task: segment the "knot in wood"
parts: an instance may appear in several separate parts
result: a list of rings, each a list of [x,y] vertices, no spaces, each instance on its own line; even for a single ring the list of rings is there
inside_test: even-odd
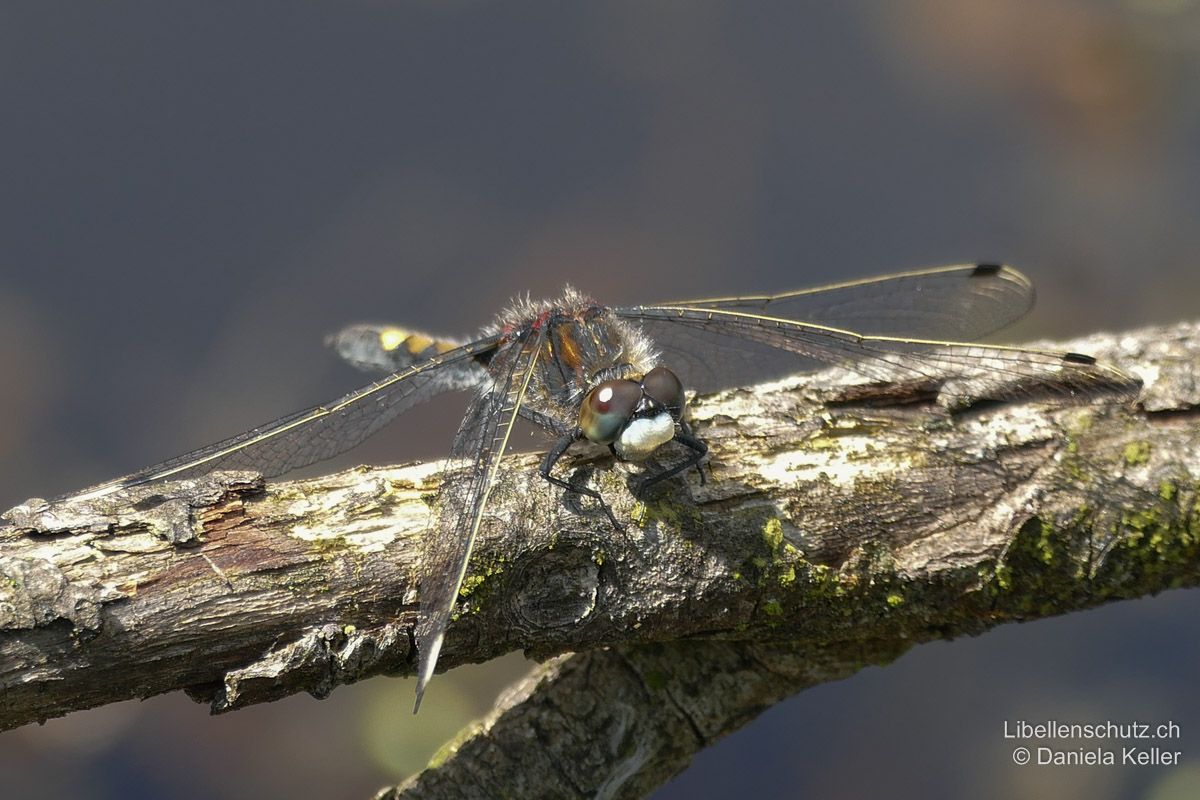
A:
[[[572,628],[591,614],[596,606],[599,581],[599,567],[593,561],[589,550],[577,547],[542,552],[523,564],[517,575],[519,588],[510,601],[510,613],[514,626],[525,632],[545,632],[549,630]]]

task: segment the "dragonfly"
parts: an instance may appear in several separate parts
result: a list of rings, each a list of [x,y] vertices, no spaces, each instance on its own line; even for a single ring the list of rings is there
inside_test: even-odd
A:
[[[1039,389],[1071,400],[1103,393],[1135,394],[1141,382],[1084,354],[972,343],[1025,315],[1035,299],[1031,282],[1016,269],[998,264],[964,264],[916,270],[794,291],[631,306],[604,306],[572,288],[550,301],[518,300],[472,339],[456,340],[387,325],[353,325],[329,339],[337,354],[355,366],[389,374],[331,402],[310,408],[74,495],[89,499],[160,480],[191,477],[223,469],[248,469],[270,478],[326,459],[354,447],[416,405],[453,390],[475,390],[453,441],[430,532],[423,541],[416,640],[418,656],[415,714],[434,671],[480,528],[517,422],[524,419],[554,436],[538,472],[550,485],[597,500],[615,527],[619,524],[598,491],[561,478],[555,467],[576,443],[607,448],[618,461],[647,462],[636,493],[701,465],[708,448],[688,424],[688,392],[708,392],[838,366],[873,382],[927,385],[942,405],[965,406],[983,400],[1006,400]]]

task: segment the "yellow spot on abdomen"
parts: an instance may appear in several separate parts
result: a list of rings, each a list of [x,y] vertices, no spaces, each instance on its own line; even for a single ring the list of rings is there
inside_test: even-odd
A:
[[[407,351],[412,354],[420,354],[435,343],[433,339],[418,333],[411,333],[405,344]]]
[[[380,345],[385,351],[389,352],[395,349],[406,341],[410,335],[408,331],[397,328],[386,328],[379,333]]]

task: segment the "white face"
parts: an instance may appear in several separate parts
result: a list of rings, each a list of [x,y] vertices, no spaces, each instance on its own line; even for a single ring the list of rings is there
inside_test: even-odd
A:
[[[637,419],[629,423],[613,445],[619,456],[624,460],[635,461],[644,459],[660,446],[673,439],[675,423],[668,411],[664,411],[655,416]]]

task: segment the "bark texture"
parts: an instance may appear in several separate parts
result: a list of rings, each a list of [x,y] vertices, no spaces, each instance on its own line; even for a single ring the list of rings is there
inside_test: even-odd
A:
[[[512,456],[483,528],[439,664],[444,668],[521,648],[549,661],[507,695],[488,718],[449,745],[430,769],[380,796],[637,797],[684,768],[695,752],[794,691],[891,660],[919,641],[978,633],[1003,622],[1052,615],[1200,581],[1200,324],[1184,324],[1053,345],[1094,355],[1147,381],[1138,403],[1013,402],[949,414],[928,403],[858,386],[838,372],[699,398],[692,408],[698,433],[712,448],[706,483],[693,474],[639,500],[628,492],[641,468],[577,459],[574,477],[594,482],[626,527],[615,533],[599,509],[534,480],[537,456]],[[322,696],[339,683],[412,670],[419,548],[440,474],[436,465],[351,471],[314,480],[269,484],[243,472],[164,484],[90,501],[29,502],[7,512],[0,533],[0,728],[9,728],[83,708],[182,688],[222,712],[304,690]]]

